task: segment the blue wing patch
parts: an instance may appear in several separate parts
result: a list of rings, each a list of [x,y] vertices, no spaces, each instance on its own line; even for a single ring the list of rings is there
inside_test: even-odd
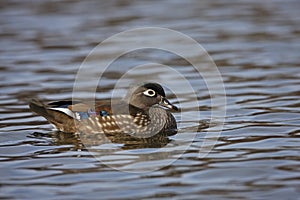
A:
[[[89,117],[88,113],[84,112],[76,112],[76,116],[77,115],[79,119],[87,119]]]
[[[78,120],[86,119],[93,116],[97,116],[97,113],[92,109],[90,109],[86,112],[75,112],[76,115]],[[107,111],[103,110],[102,109],[99,113],[100,116],[102,117],[107,116],[109,115]]]
[[[108,112],[104,110],[101,110],[99,113],[100,116],[108,116]]]

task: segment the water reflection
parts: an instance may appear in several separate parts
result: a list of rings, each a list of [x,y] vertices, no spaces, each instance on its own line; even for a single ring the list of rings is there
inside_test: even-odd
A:
[[[152,136],[148,138],[139,138],[135,137],[125,134],[114,135],[110,135],[102,133],[87,134],[81,133],[80,135],[76,134],[71,134],[58,131],[47,133],[46,134],[36,132],[31,135],[37,137],[50,137],[53,141],[53,145],[59,146],[62,145],[74,145],[75,148],[79,150],[86,150],[86,148],[90,148],[99,146],[107,144],[113,144],[121,146],[121,149],[131,149],[154,148],[159,148],[163,147],[170,142],[170,138],[166,135],[161,134]]]

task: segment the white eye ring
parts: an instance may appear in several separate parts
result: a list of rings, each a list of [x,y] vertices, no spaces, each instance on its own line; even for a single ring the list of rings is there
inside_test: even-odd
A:
[[[150,97],[154,97],[156,94],[156,92],[154,90],[150,89],[149,89],[145,91],[144,90],[143,94]]]

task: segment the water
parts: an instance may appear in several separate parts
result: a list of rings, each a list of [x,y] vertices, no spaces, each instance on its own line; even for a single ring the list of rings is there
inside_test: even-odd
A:
[[[1,83],[0,160],[1,164],[0,177],[0,197],[6,199],[26,199],[43,197],[43,199],[142,199],[218,199],[299,199],[300,194],[299,153],[300,117],[299,62],[300,39],[299,9],[300,5],[298,1],[243,1],[238,3],[229,1],[191,1],[107,1],[103,2],[91,1],[1,1],[0,36]],[[28,108],[28,100],[37,97],[44,100],[61,100],[71,98],[75,76],[83,60],[97,44],[113,34],[133,28],[147,26],[167,27],[184,33],[198,41],[210,54],[220,70],[226,88],[227,106],[226,120],[221,134],[211,152],[202,158],[199,152],[205,136],[212,139],[217,130],[209,126],[211,111],[211,101],[205,82],[198,77],[188,64],[175,56],[162,51],[136,51],[115,62],[112,72],[106,73],[98,90],[97,98],[110,97],[113,86],[121,76],[132,67],[150,61],[165,64],[188,76],[197,93],[197,107],[189,96],[176,98],[168,91],[171,101],[182,104],[185,116],[196,116],[191,122],[183,121],[177,112],[175,116],[180,124],[181,134],[162,140],[124,144],[117,140],[117,146],[102,146],[102,150],[114,148],[113,155],[103,156],[100,163],[82,144],[76,136],[55,132],[44,119],[31,113]],[[107,47],[107,55],[99,55],[94,60],[105,60],[108,55],[116,53],[118,47],[112,44]],[[145,166],[156,167],[156,171],[144,173],[136,173],[145,170]],[[157,74],[157,68],[147,68],[149,76]],[[161,156],[149,163],[149,158],[157,151]],[[137,73],[132,79],[145,75]],[[176,79],[168,83],[176,86]],[[199,107],[200,117],[196,111]],[[185,88],[177,88],[183,92]],[[199,122],[202,127],[198,129]]]

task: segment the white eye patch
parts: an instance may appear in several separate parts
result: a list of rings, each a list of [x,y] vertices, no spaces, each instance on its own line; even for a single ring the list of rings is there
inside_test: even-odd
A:
[[[151,89],[147,89],[147,90],[143,92],[143,94],[150,97],[154,97],[156,94],[156,92],[155,91]]]

